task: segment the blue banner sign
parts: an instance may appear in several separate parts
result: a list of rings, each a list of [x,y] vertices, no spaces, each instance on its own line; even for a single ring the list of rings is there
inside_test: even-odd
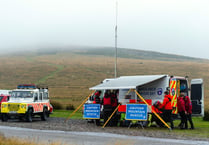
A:
[[[148,106],[145,104],[127,104],[126,107],[126,120],[147,120],[148,112]]]
[[[86,119],[99,119],[100,117],[100,104],[84,104],[84,109],[83,118]]]

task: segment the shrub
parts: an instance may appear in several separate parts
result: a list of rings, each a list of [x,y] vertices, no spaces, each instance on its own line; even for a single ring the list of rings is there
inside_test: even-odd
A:
[[[203,120],[208,121],[209,121],[209,111],[205,111],[204,114]]]
[[[75,109],[74,105],[70,104],[67,104],[66,106],[66,110],[75,110]]]
[[[61,103],[56,101],[50,101],[50,102],[53,107],[53,109],[57,109],[58,110],[63,109],[63,107]]]

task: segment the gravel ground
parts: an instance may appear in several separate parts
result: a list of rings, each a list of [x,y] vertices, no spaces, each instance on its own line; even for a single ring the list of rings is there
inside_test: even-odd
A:
[[[155,129],[154,131],[150,129],[145,129],[133,127],[129,129],[126,127],[105,127],[104,130],[101,126],[97,126],[93,123],[89,123],[88,124],[86,120],[81,120],[71,119],[66,122],[65,123],[65,118],[57,118],[53,117],[55,118],[50,118],[46,121],[41,121],[40,118],[35,118],[32,123],[16,120],[10,120],[7,122],[1,122],[0,120],[0,125],[3,126],[8,126],[19,127],[36,129],[47,130],[54,130],[69,131],[73,131],[92,132],[106,132],[111,133],[128,135],[135,136],[144,136],[151,137],[164,138],[179,139],[183,139],[202,140],[209,141],[209,139],[205,138],[200,138],[192,136],[180,135],[174,132],[168,130],[166,131],[159,130],[159,131]]]

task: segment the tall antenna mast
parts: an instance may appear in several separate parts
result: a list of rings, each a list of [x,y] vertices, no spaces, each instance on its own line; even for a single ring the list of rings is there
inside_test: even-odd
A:
[[[116,0],[116,19],[115,32],[115,79],[117,76],[117,26],[118,12],[118,1]]]

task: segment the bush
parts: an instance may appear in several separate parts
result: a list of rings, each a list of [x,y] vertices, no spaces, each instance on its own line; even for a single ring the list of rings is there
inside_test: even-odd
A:
[[[66,110],[75,110],[75,107],[71,104],[67,104],[66,106]]]
[[[53,109],[57,109],[58,110],[63,109],[63,107],[61,103],[56,101],[50,101],[50,102],[53,107]]]
[[[209,111],[205,111],[204,114],[203,120],[208,121],[209,121]]]

